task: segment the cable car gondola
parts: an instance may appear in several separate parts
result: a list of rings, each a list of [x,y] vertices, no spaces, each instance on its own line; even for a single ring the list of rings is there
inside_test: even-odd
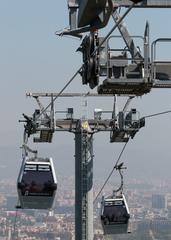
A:
[[[23,209],[48,209],[52,208],[56,192],[57,186],[57,182],[54,168],[52,158],[41,158],[33,157],[35,158],[30,158],[23,161],[20,171],[17,184],[18,195],[19,197],[20,207]]]
[[[118,189],[117,189],[113,191],[113,195],[111,197],[103,198],[105,197],[102,198],[101,207],[101,221],[104,232],[104,235],[123,234],[129,233],[128,232],[130,214],[126,199],[123,193],[123,177],[122,170],[127,168],[123,167],[123,165],[125,163],[120,163],[119,165],[115,165],[115,169],[119,172],[121,179],[121,184]]]
[[[124,194],[120,194],[120,195],[107,198],[102,197],[104,198],[102,199],[101,214],[101,221],[104,232],[105,235],[120,234],[128,233],[129,221],[130,215],[128,207]]]

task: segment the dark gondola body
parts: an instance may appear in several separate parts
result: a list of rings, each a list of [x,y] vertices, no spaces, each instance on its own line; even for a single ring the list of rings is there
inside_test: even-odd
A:
[[[56,192],[57,186],[57,182],[54,168],[52,159],[50,158],[37,158],[39,159],[31,158],[33,159],[28,159],[22,163],[18,179],[17,187],[20,205],[21,208],[26,209],[50,209],[52,208]]]
[[[122,193],[120,196],[102,199],[101,214],[101,221],[105,236],[106,235],[119,234],[128,233],[129,221],[130,215],[127,203],[124,195]]]

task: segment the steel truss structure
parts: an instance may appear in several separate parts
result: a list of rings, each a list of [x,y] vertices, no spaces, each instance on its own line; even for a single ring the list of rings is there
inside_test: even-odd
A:
[[[70,83],[79,72],[81,75],[83,84],[89,84],[90,88],[97,88],[97,94],[87,94],[88,97],[124,95],[127,96],[141,96],[144,94],[149,93],[152,88],[171,88],[171,61],[165,61],[156,58],[157,47],[159,43],[171,42],[171,38],[160,38],[150,43],[149,38],[149,23],[146,24],[144,35],[142,36],[131,35],[123,21],[126,15],[134,8],[171,8],[171,0],[146,0],[142,1],[116,0],[101,0],[97,1],[87,0],[68,0],[69,18],[69,22],[70,28],[57,35],[72,35],[80,38],[84,37],[79,50],[82,54],[83,60],[83,64],[79,70],[69,82]],[[78,97],[85,96],[86,94],[77,93],[61,94],[66,87],[64,87],[60,93],[32,93],[28,95],[36,99],[39,109],[36,109],[31,118],[24,114],[25,122],[25,131],[28,137],[38,133],[40,136],[32,138],[34,142],[52,142],[54,133],[58,131],[72,132],[75,136],[75,201],[75,240],[93,240],[93,134],[100,132],[110,132],[110,142],[126,142],[136,134],[145,124],[144,118],[140,118],[135,108],[127,111],[130,99],[127,102],[124,109],[117,114],[115,110],[116,101],[114,99],[114,107],[111,113],[111,118],[103,120],[101,117],[102,112],[96,112],[96,117],[93,119],[74,119],[72,108],[67,112],[69,117],[62,119],[55,119],[55,113],[54,102],[57,97]],[[112,15],[115,25],[106,37],[100,37],[97,30],[106,26]],[[125,47],[119,49],[112,45],[112,41],[118,38],[124,39]],[[43,106],[40,100],[41,97],[50,98],[49,113]],[[138,37],[142,42],[142,49],[137,48],[135,42]],[[126,13],[121,16],[118,11],[119,7],[127,8]],[[121,35],[117,36],[110,35],[117,27]],[[82,35],[86,32],[91,32],[86,36]]]
[[[79,33],[90,31],[94,29],[99,29],[105,27],[107,24],[111,14],[114,8],[119,8],[121,7],[126,8],[131,6],[134,8],[171,8],[171,0],[150,0],[134,1],[138,3],[133,5],[133,1],[129,0],[99,0],[98,2],[94,2],[90,0],[68,0],[69,17],[70,29],[67,30],[72,32],[73,35],[75,30],[79,29]],[[68,34],[67,31],[64,33]]]
[[[83,60],[83,64],[79,72],[82,75],[82,84],[89,84],[91,89],[97,87],[97,92],[100,94],[134,95],[141,96],[150,92],[152,88],[171,88],[171,60],[163,60],[157,59],[158,48],[160,44],[171,43],[171,38],[159,38],[150,43],[150,29],[148,21],[145,27],[144,35],[142,36],[131,35],[128,30],[124,22],[124,19],[131,9],[135,7],[144,8],[171,8],[171,1],[135,1],[140,3],[136,4],[131,1],[113,1],[112,7],[112,11],[106,13],[107,15],[112,16],[115,23],[115,25],[106,37],[100,37],[97,30],[105,26],[97,23],[97,19],[92,21],[92,16],[88,16],[92,9],[97,13],[94,16],[101,19],[102,22],[105,21],[101,16],[101,11],[105,11],[104,9],[109,7],[111,1],[99,1],[98,4],[88,0],[86,1],[80,1],[76,3],[77,7],[74,8],[75,13],[75,17],[70,16],[70,29],[62,33],[62,35],[73,35],[83,37],[82,33],[89,31],[91,32],[84,37],[81,45],[78,49],[82,54]],[[126,44],[120,48],[115,48],[115,43],[119,37]],[[128,7],[128,10],[121,17],[118,11],[118,7]],[[121,35],[119,36],[112,35],[112,33],[117,27]],[[69,8],[73,10],[74,2],[70,4],[69,0]],[[137,39],[141,42],[141,46],[137,47],[136,44]],[[76,22],[85,17],[86,15],[86,21],[82,20],[80,24]],[[98,26],[93,25],[93,21],[95,22]],[[74,14],[71,10],[70,15]],[[89,27],[87,22],[91,23]],[[76,28],[72,28],[73,24]],[[103,15],[105,19],[105,13]]]
[[[48,142],[52,142],[53,136],[55,132],[69,132],[75,134],[75,240],[93,240],[93,163],[94,156],[93,151],[93,135],[99,132],[110,132],[110,138],[111,142],[127,142],[129,138],[133,138],[140,128],[144,126],[145,122],[142,117],[141,119],[134,108],[128,111],[128,107],[132,97],[128,99],[123,110],[116,114],[116,96],[114,99],[114,106],[113,111],[107,112],[112,116],[108,119],[102,119],[102,110],[95,111],[94,119],[73,119],[73,110],[69,108],[68,111],[61,111],[67,115],[67,118],[56,119],[55,116],[54,97],[59,95],[56,93],[28,93],[27,96],[33,97],[38,104],[39,109],[36,109],[31,118],[24,114],[25,130],[29,137],[38,133],[40,137],[33,137],[33,141],[37,143]],[[102,97],[98,94],[72,93],[61,94],[60,97],[70,98],[75,97]],[[50,98],[50,111],[45,110],[40,98]],[[103,95],[103,97],[110,97],[112,95]]]

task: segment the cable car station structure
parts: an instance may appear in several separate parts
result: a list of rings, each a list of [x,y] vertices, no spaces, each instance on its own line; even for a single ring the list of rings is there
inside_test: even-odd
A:
[[[113,19],[121,35],[119,36],[111,36],[106,39],[103,37],[99,37],[97,32],[92,30],[90,34],[85,36],[79,49],[78,50],[82,52],[83,58],[83,66],[81,71],[82,81],[83,84],[89,84],[90,88],[92,89],[98,86],[97,90],[99,94],[108,94],[115,95],[113,94],[124,95],[122,94],[140,96],[149,92],[153,88],[171,88],[171,61],[165,61],[156,58],[159,43],[171,42],[171,38],[161,38],[157,39],[150,44],[149,38],[150,32],[149,25],[147,22],[143,36],[131,36],[125,24],[117,10],[119,7],[114,7],[112,14]],[[125,43],[124,47],[116,49],[112,40],[116,40],[118,37],[122,38]],[[137,38],[142,39],[142,48],[137,48],[135,43]],[[75,30],[71,29],[62,33],[64,34],[74,34]],[[153,8],[164,2],[165,1],[157,1],[157,5],[155,5],[153,0]],[[102,84],[99,80],[103,78]],[[162,4],[160,7],[165,7]],[[171,8],[170,4],[167,5]],[[79,35],[82,30],[80,29]]]
[[[93,240],[93,139],[94,134],[101,132],[110,132],[110,143],[123,142],[127,143],[141,128],[145,126],[145,118],[141,118],[137,110],[128,108],[132,98],[149,93],[152,88],[171,88],[171,61],[166,61],[157,59],[157,46],[162,42],[171,42],[171,38],[161,38],[157,39],[150,44],[149,37],[149,23],[146,24],[143,36],[131,36],[123,20],[132,9],[141,8],[171,8],[171,0],[130,0],[101,0],[97,1],[87,0],[69,0],[68,3],[70,28],[56,35],[71,35],[76,37],[83,38],[82,42],[78,50],[82,53],[83,63],[79,70],[74,75],[59,93],[33,93],[27,94],[37,101],[39,108],[35,110],[31,118],[23,113],[25,125],[24,130],[28,140],[31,135],[35,135],[33,141],[37,143],[52,143],[54,132],[63,131],[75,134],[75,240]],[[96,110],[92,119],[74,119],[73,114],[73,109],[68,109],[66,118],[56,118],[54,102],[59,97],[110,97],[114,98],[113,108],[108,119],[102,119],[102,111]],[[62,93],[73,80],[77,74],[81,74],[82,84],[88,84],[92,90],[97,86],[97,93]],[[128,216],[129,210],[123,194],[118,200],[113,195],[109,202],[105,198],[106,204],[115,204],[114,210],[117,205],[122,208],[126,207]],[[129,96],[125,106],[119,113],[116,113],[116,95]],[[98,29],[105,27],[108,23],[110,16],[114,21],[114,26],[106,37],[99,36]],[[119,38],[124,39],[125,47],[115,49],[113,42]],[[41,102],[41,98],[46,98],[50,99],[49,105],[45,108]],[[141,48],[136,48],[136,38],[141,40],[142,44]],[[127,9],[121,17],[118,10],[121,7]],[[113,32],[117,27],[121,35],[119,36],[112,35]],[[128,220],[123,227],[127,229]],[[22,208],[24,208],[24,202],[20,202]],[[120,233],[125,232],[121,226]],[[112,233],[107,231],[107,234],[114,234],[117,232]],[[86,32],[90,33],[87,35],[82,35]],[[111,220],[114,226],[115,221]],[[50,107],[50,111],[46,110]],[[104,219],[102,215],[100,219]]]

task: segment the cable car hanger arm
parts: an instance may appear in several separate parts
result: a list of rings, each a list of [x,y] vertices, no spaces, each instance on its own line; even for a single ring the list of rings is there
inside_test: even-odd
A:
[[[96,201],[99,196],[109,180],[117,166],[120,166],[118,164],[120,160],[122,155],[123,155],[124,152],[128,142],[126,142],[123,147],[115,164],[112,170],[109,174],[105,181],[100,190],[96,196],[93,202],[95,204]]]

